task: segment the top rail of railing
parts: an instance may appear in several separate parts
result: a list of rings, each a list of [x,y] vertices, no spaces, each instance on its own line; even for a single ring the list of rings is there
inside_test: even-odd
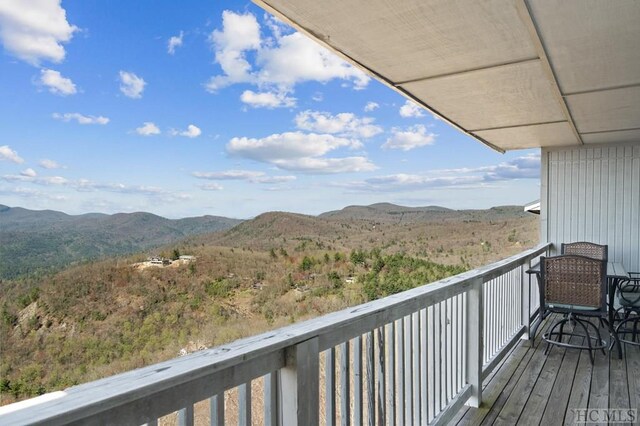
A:
[[[524,264],[546,252],[552,244],[546,243],[508,258],[446,279],[310,320],[167,361],[13,404],[0,408],[0,424],[64,424],[77,421],[99,422],[103,419],[118,423],[118,419],[129,424],[132,420],[143,423],[284,367],[288,349],[307,340],[317,338],[320,352],[431,305],[467,291],[477,280],[488,281]]]

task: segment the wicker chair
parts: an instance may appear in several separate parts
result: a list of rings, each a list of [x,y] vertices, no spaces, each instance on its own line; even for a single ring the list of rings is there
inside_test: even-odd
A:
[[[601,260],[608,261],[608,245],[601,245],[589,242],[575,242],[573,243],[561,243],[561,254],[579,255]]]
[[[616,333],[620,341],[632,345],[640,346],[640,273],[636,272],[632,272],[629,279],[621,280],[617,283],[616,294],[616,305],[619,306],[616,312],[616,317],[620,320],[615,329]]]
[[[593,365],[595,349],[604,351],[609,345],[601,337],[599,328],[584,317],[599,318],[607,327],[610,334],[617,343],[618,339],[608,320],[608,306],[606,302],[607,292],[606,261],[578,255],[563,255],[554,257],[541,257],[540,270],[540,295],[541,305],[546,314],[553,313],[563,314],[562,318],[555,322],[542,337],[547,343],[546,353],[552,345],[589,350],[590,361]],[[581,344],[573,344],[569,341],[573,338],[584,338],[585,342]],[[565,333],[564,328],[567,323],[574,324],[573,331]],[[579,326],[585,334],[575,333]],[[595,332],[595,336],[590,336],[589,327]],[[568,341],[562,341],[566,336]]]

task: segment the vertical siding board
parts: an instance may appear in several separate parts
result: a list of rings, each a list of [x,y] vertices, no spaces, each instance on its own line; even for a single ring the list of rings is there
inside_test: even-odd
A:
[[[610,246],[609,255],[614,261],[617,257],[617,240],[615,232],[616,232],[616,216],[617,218],[616,210],[616,175],[617,173],[616,148],[608,148],[609,154],[608,183],[608,206],[607,241]]]
[[[640,142],[632,144],[620,144],[612,146],[587,146],[542,150],[542,166],[541,201],[543,208],[541,219],[542,234],[559,249],[560,243],[585,240],[609,245],[609,256],[612,261],[622,262],[627,270],[640,270],[640,249],[637,244],[640,239]],[[489,331],[487,338],[491,343],[495,331]]]
[[[631,224],[630,237],[631,240],[637,242],[631,246],[630,261],[628,267],[632,271],[640,271],[640,248],[638,242],[640,242],[640,157],[640,146],[636,146],[633,151],[633,160],[631,176],[632,176],[631,196],[632,198],[630,220]]]
[[[571,227],[570,238],[573,242],[577,240],[580,218],[579,209],[580,199],[579,201],[580,191],[580,158],[581,150],[572,150],[571,167],[571,203],[570,211],[571,223]]]
[[[579,169],[579,176],[578,180],[579,184],[579,192],[578,199],[579,203],[578,208],[578,220],[577,235],[586,235],[586,200],[587,184],[586,165],[587,163],[586,158],[587,150],[579,150],[580,154]]]
[[[594,241],[594,220],[593,222],[594,212],[592,206],[594,202],[594,170],[593,149],[589,149],[586,151],[585,174],[586,172],[585,181],[585,203],[583,211],[585,216],[585,226],[584,233],[586,241]]]
[[[572,241],[571,234],[573,218],[571,210],[572,204],[572,177],[573,173],[572,162],[572,152],[565,152],[564,166],[565,184],[566,185],[564,191],[565,193],[563,198],[564,202],[563,214],[562,218],[563,222],[563,229],[564,233],[563,238],[564,241]]]
[[[624,149],[624,155],[622,160],[623,164],[623,206],[622,211],[623,215],[622,238],[623,238],[622,247],[622,252],[623,256],[621,260],[623,264],[630,264],[631,244],[630,236],[631,226],[631,191],[631,182],[630,178],[632,175],[631,163],[632,165],[632,147],[626,146]]]
[[[601,199],[599,215],[600,215],[600,230],[599,241],[601,244],[606,242],[607,238],[608,226],[607,217],[608,213],[607,209],[608,201],[608,175],[609,163],[607,155],[608,153],[606,149],[601,149],[602,156],[601,165],[600,185],[601,191]]]
[[[547,219],[548,237],[547,241],[552,241],[557,242],[559,241],[557,229],[558,229],[558,202],[557,202],[559,194],[557,187],[558,187],[558,170],[557,153],[551,153],[549,156],[549,179],[547,187],[547,194],[548,206],[546,210]]]
[[[634,241],[640,241],[640,145],[633,148],[633,165],[631,194],[632,198],[631,206],[632,218],[631,235]],[[633,244],[632,262],[630,266],[632,271],[640,271],[640,244],[637,243]]]
[[[593,199],[592,204],[590,207],[593,219],[592,228],[593,226],[591,242],[600,242],[600,220],[599,216],[600,210],[599,208],[601,200],[601,174],[602,162],[599,156],[596,159],[596,152],[594,149],[593,172],[592,187]]]
[[[624,239],[624,183],[625,177],[624,162],[624,145],[616,148],[616,178],[615,209],[616,217],[615,224],[616,246],[616,261],[623,262]]]
[[[540,203],[541,208],[540,213],[540,241],[549,241],[548,216],[548,207],[549,203],[548,194],[549,172],[549,152],[544,148],[541,153],[541,180]]]

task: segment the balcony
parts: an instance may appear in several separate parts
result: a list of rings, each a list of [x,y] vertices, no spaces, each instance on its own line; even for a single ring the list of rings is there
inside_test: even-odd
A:
[[[598,354],[592,367],[587,353],[555,347],[546,356],[540,335],[550,321],[543,323],[534,339],[529,339],[529,328],[538,317],[537,283],[524,272],[552,247],[544,244],[497,263],[369,303],[233,343],[0,408],[0,424],[154,424],[178,421],[178,425],[207,424],[275,425],[348,424],[492,424],[539,423],[573,422],[580,409],[605,408],[638,409],[640,405],[640,380],[632,373],[640,370],[640,350],[624,347],[625,358]]]

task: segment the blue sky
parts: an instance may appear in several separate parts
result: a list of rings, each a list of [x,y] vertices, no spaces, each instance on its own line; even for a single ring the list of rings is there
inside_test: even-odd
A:
[[[523,204],[539,197],[539,152],[530,150],[499,154],[454,129],[268,15],[252,3],[239,1],[84,1],[32,0],[0,3],[0,109],[2,128],[0,143],[0,203],[34,209],[53,209],[70,213],[147,211],[173,218],[208,214],[247,218],[272,209],[315,214],[349,205],[388,202],[414,206],[439,205],[455,208],[480,208],[508,204]]]

